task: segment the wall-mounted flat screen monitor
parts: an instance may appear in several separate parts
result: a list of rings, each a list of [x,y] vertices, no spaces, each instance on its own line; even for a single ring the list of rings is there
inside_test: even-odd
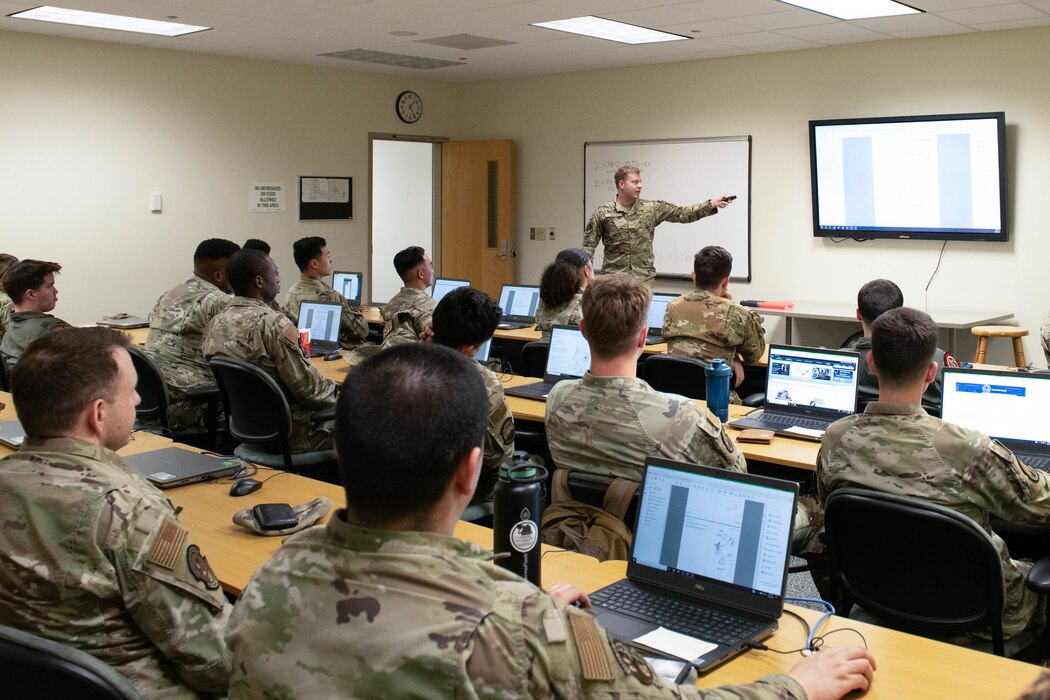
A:
[[[828,237],[1008,241],[1005,117],[1003,112],[813,121],[809,122],[814,235]]]

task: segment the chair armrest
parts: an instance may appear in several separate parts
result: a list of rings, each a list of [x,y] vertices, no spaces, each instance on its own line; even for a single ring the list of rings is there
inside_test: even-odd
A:
[[[184,393],[187,399],[193,401],[210,401],[220,399],[220,394],[217,385],[206,385],[195,387],[188,390]]]
[[[1040,559],[1034,563],[1027,576],[1025,582],[1028,589],[1044,595],[1050,591],[1050,555]]]
[[[335,419],[336,411],[336,407],[333,403],[333,405],[326,407],[315,412],[311,416],[311,422],[321,422],[333,420]]]

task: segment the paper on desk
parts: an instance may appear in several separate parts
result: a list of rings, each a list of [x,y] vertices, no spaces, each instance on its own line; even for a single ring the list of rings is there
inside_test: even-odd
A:
[[[821,438],[825,432],[824,430],[817,430],[804,428],[796,426],[792,426],[785,429],[783,432],[787,433],[791,433],[813,438]]]
[[[658,628],[633,640],[637,644],[659,651],[674,657],[691,661],[717,648],[716,644],[701,640],[668,630],[662,627]]]

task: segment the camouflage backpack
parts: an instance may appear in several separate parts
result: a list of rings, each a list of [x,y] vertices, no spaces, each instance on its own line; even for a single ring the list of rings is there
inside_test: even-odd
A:
[[[552,484],[551,503],[544,512],[541,523],[541,542],[579,552],[594,557],[600,561],[611,559],[627,560],[633,536],[623,519],[639,484],[617,477],[610,484],[606,490],[601,508],[574,500],[568,485],[569,469],[556,469]]]

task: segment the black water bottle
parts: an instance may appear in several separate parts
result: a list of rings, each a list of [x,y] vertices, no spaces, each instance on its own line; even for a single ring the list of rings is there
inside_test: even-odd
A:
[[[493,550],[498,556],[496,561],[500,566],[516,573],[536,585],[540,586],[540,523],[542,512],[542,488],[547,475],[546,469],[531,462],[526,461],[502,466],[493,493]]]

